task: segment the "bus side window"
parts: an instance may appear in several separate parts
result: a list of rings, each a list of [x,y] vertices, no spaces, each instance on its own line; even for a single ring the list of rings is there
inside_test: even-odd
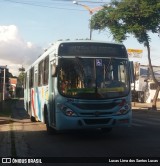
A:
[[[43,60],[39,63],[38,68],[38,86],[42,86],[43,82],[44,68],[44,61]]]
[[[55,63],[53,62],[51,66],[51,75],[52,77],[56,77],[57,75],[57,67]]]
[[[44,71],[43,84],[46,85],[48,84],[49,72],[49,56],[47,56],[44,61]]]
[[[32,88],[34,84],[34,68],[33,66],[30,70],[29,83],[29,87]]]
[[[27,73],[25,73],[24,78],[24,83],[23,81],[24,87],[25,90],[27,86],[26,87],[27,81]]]

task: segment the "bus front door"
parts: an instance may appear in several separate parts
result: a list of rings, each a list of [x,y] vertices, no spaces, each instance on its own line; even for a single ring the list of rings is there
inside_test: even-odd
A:
[[[51,89],[51,96],[50,109],[51,107],[50,111],[50,115],[51,125],[55,127],[56,126],[56,122],[55,111],[56,113],[55,104],[55,89],[54,91],[55,85],[55,77],[52,76],[52,72],[51,74],[51,87],[50,85]],[[54,66],[51,61],[51,71],[53,71]]]

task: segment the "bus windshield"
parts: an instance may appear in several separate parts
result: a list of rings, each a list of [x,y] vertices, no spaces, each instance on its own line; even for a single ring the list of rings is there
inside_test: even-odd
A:
[[[81,58],[77,57],[72,58],[67,57],[63,58],[60,58],[58,64],[59,64],[58,73],[58,89],[60,94],[66,97],[81,99],[104,99],[122,97],[128,94],[129,92],[129,84],[128,69],[127,71],[128,66],[128,62],[126,59],[106,58],[95,58],[97,57],[91,58]]]

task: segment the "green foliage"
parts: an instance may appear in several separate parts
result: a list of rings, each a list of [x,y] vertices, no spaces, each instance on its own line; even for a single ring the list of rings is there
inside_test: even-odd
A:
[[[24,83],[25,74],[24,71],[25,73],[25,68],[21,67],[23,68],[19,68],[19,71],[20,73],[17,79],[17,85],[18,87],[22,87],[22,86]]]
[[[159,92],[160,86],[154,75],[154,74],[151,62],[150,53],[150,48],[149,43],[150,41],[149,32],[160,34],[160,0],[112,0],[109,7],[107,5],[101,10],[92,17],[91,22],[91,28],[97,30],[105,30],[107,27],[111,32],[115,41],[122,42],[122,41],[127,39],[127,34],[130,34],[134,36],[138,41],[138,42],[143,44],[147,47],[149,67],[151,71],[152,78],[156,84],[157,85],[159,85],[157,90],[156,91],[155,96],[153,102],[153,106],[155,107],[156,100]]]
[[[127,34],[131,34],[135,36],[140,43],[146,44],[146,41],[150,41],[150,39],[148,35],[148,32],[157,33],[159,32],[160,26],[160,0],[112,0],[109,7],[104,5],[104,9],[98,12],[92,17],[91,24],[92,29],[99,30],[103,30],[107,28],[110,30],[115,40],[121,42],[127,39]]]
[[[20,86],[22,88],[24,84],[24,80],[25,76],[24,73],[20,73],[17,79],[17,88],[16,88],[17,90]]]

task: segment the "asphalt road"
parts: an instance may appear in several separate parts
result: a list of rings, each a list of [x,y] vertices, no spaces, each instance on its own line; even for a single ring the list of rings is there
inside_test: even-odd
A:
[[[91,166],[89,165],[97,166],[116,165],[116,163],[83,163],[84,158],[79,157],[87,157],[90,162],[93,158],[93,161],[102,157],[107,159],[115,157],[122,159],[127,157],[130,158],[142,158],[159,157],[160,160],[160,112],[154,112],[146,110],[137,110],[133,111],[133,122],[132,127],[118,127],[114,128],[112,132],[103,134],[100,130],[72,131],[68,131],[56,134],[50,135],[47,134],[45,125],[40,122],[31,123],[28,116],[23,108],[23,102],[21,99],[13,108],[13,113],[11,119],[5,123],[0,125],[0,157],[6,157],[10,156],[19,158],[26,157],[34,158],[41,157],[49,157],[53,160],[58,158],[60,160],[67,159],[67,162],[71,162],[71,163],[56,163],[50,164],[59,166],[63,165],[67,166],[71,165],[84,166]],[[72,159],[75,159],[72,157],[78,157],[77,162],[81,163],[72,163]],[[146,163],[139,163],[144,166]],[[147,163],[149,166],[153,163]],[[124,166],[128,164],[123,163]],[[42,165],[47,165],[45,164],[39,164]]]

